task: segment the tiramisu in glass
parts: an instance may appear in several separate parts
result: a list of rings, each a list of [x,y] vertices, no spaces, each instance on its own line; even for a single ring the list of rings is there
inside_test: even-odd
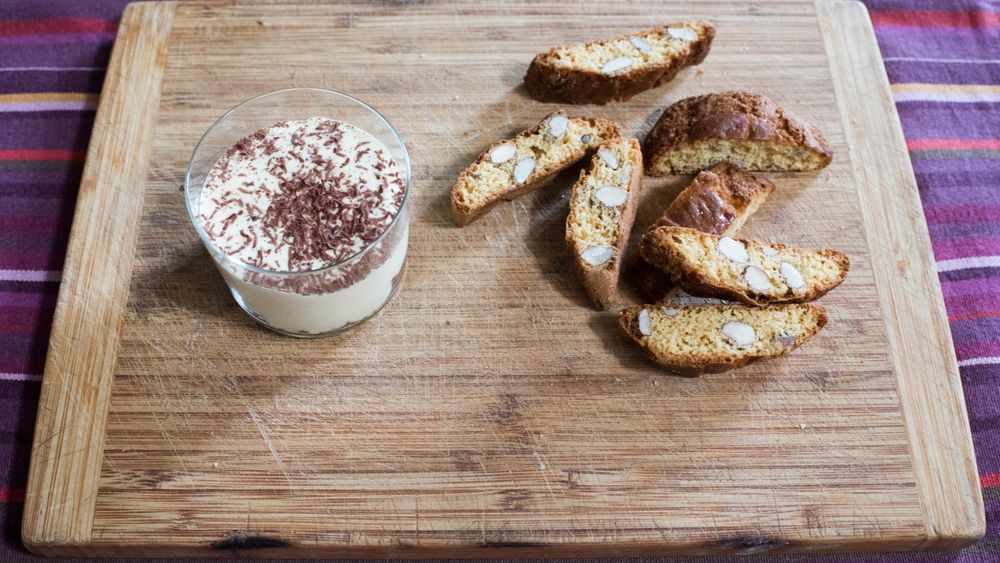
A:
[[[326,90],[296,89],[265,94],[234,108],[209,129],[194,152],[186,181],[187,206],[194,226],[218,266],[239,306],[266,327],[292,336],[318,336],[345,330],[376,313],[396,291],[407,252],[409,163],[403,143],[387,121],[373,109],[352,97]]]

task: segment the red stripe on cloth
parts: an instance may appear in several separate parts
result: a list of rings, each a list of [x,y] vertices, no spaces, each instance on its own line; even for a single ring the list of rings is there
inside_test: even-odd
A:
[[[8,333],[27,334],[31,334],[39,330],[39,328],[35,326],[31,325],[0,325],[0,334]]]
[[[1000,486],[1000,473],[994,473],[990,474],[981,475],[980,478],[981,486],[984,488]]]
[[[0,36],[49,35],[53,35],[77,33],[113,33],[117,30],[118,20],[112,20],[85,18],[56,18],[52,19],[32,19],[0,21]]]
[[[982,10],[976,11],[947,11],[925,10],[902,10],[898,11],[873,12],[870,14],[872,22],[875,27],[884,26],[933,27],[960,27],[977,28],[996,27],[1000,26],[1000,13]]]
[[[0,149],[0,160],[83,160],[87,151],[75,150],[40,149]]]
[[[25,493],[24,489],[20,489],[0,488],[0,502],[23,502],[24,500]]]
[[[1000,319],[1000,310],[987,310],[985,311],[980,311],[961,314],[952,315],[948,317],[950,321],[973,320],[972,319],[996,317]]]
[[[971,149],[996,150],[1000,149],[1000,139],[921,139],[907,141],[908,150],[912,151],[944,149]]]

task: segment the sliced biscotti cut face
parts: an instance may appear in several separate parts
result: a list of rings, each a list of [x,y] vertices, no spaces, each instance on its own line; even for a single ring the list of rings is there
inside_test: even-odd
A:
[[[719,373],[785,355],[806,342],[826,325],[827,317],[824,308],[811,304],[785,304],[760,307],[748,307],[740,305],[699,305],[673,308],[648,305],[621,310],[619,321],[626,334],[645,350],[654,361],[677,373],[692,376],[704,373]]]
[[[811,301],[823,295],[841,283],[845,278],[849,269],[849,259],[844,253],[830,249],[815,250],[707,234],[693,229],[678,227],[658,227],[645,235],[640,245],[640,251],[644,259],[668,272],[674,282],[692,295],[738,300],[751,305]]]
[[[559,172],[593,152],[601,143],[620,136],[619,125],[597,118],[570,117],[559,111],[547,117],[535,127],[519,134],[512,139],[499,141],[488,148],[460,174],[452,189],[451,200],[454,222],[460,226],[466,225],[485,213],[501,201],[510,200],[540,187],[550,180]]]
[[[654,176],[695,173],[726,160],[749,170],[778,171],[801,171],[816,170],[827,166],[832,158],[832,152],[825,138],[818,128],[791,113],[766,96],[747,92],[722,92],[683,99],[668,107],[651,130],[644,143],[647,173]]]
[[[572,191],[566,225],[566,240],[574,261],[577,274],[596,306],[602,310],[610,307],[616,296],[622,256],[628,244],[628,237],[634,220],[643,173],[641,147],[636,139],[619,139],[602,144],[597,150],[589,166],[582,172]]]
[[[541,101],[575,103],[606,103],[613,100],[626,100],[643,91],[663,84],[673,79],[682,68],[701,63],[709,52],[715,33],[715,26],[709,21],[685,21],[609,39],[554,47],[548,51],[535,56],[524,78],[526,88],[532,96]]]
[[[774,184],[765,178],[759,177],[728,162],[722,162],[707,170],[700,172],[695,178],[670,204],[649,230],[662,226],[676,226],[692,228],[711,234],[724,235],[734,235],[760,207],[774,189]],[[642,259],[640,255],[634,255],[627,266],[625,275],[642,297],[646,303],[659,303],[668,299],[674,286],[666,272]]]

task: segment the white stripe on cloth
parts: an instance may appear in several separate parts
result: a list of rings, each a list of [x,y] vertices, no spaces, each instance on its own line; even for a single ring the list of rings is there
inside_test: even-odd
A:
[[[981,358],[976,358],[961,360],[958,363],[959,367],[964,367],[982,365],[993,365],[1000,364],[1000,357],[985,357]]]
[[[938,272],[943,272],[968,269],[1000,267],[1000,256],[983,256],[979,257],[971,257],[937,261],[937,267]]]
[[[965,93],[951,92],[934,92],[905,91],[893,93],[893,97],[896,102],[923,101],[936,102],[964,103],[987,102],[996,102],[1000,101],[1000,93],[976,92]]]
[[[34,270],[18,270],[0,269],[0,281],[33,281],[37,282],[50,281],[61,281],[62,271]]]
[[[913,57],[884,57],[883,61],[908,61],[919,62],[942,63],[973,64],[1000,64],[1000,60],[988,59],[949,59],[935,58]]]
[[[34,374],[8,373],[0,373],[0,380],[15,381],[27,381],[38,382],[42,381],[42,376]]]

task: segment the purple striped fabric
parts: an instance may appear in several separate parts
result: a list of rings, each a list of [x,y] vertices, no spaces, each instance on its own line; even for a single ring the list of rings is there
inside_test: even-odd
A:
[[[988,530],[984,541],[957,554],[875,554],[772,557],[770,561],[918,562],[943,561],[968,563],[1000,560],[1000,320],[1000,4],[985,0],[867,0],[906,135],[929,226],[965,389],[987,510]],[[40,2],[33,0],[4,0],[0,5],[0,434],[0,560],[30,560],[18,540],[31,437],[46,347],[74,204],[95,107],[113,39],[113,32],[126,0]]]

